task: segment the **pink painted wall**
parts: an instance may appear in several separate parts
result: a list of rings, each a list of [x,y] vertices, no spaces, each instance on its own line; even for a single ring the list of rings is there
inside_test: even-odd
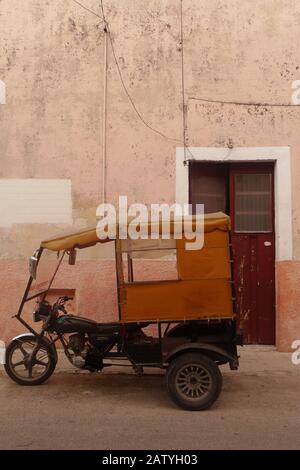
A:
[[[75,291],[72,313],[77,313],[100,322],[118,321],[118,313],[116,283],[115,260],[102,260],[101,262],[92,260],[81,260],[74,266],[70,266],[66,263],[62,265],[52,286],[53,289],[74,289]],[[0,264],[2,275],[1,283],[2,293],[0,298],[1,314],[1,338],[8,342],[15,335],[27,330],[16,320],[11,318],[17,311],[28,280],[28,263],[23,260],[3,260]],[[174,263],[170,261],[136,260],[135,265],[135,280],[159,280],[175,279]],[[36,329],[40,330],[41,324],[34,324],[31,317],[35,307],[35,299],[25,304],[22,317]]]
[[[290,350],[292,341],[299,338],[299,313],[300,301],[299,297],[300,267],[300,261],[287,262],[289,261],[277,263],[277,346],[279,350],[284,351]]]
[[[73,220],[76,227],[92,221],[102,193],[103,41],[103,28],[100,20],[71,1],[15,0],[2,0],[0,4],[1,22],[0,79],[6,82],[8,103],[0,107],[0,178],[39,178],[70,179],[72,183]],[[300,319],[297,313],[300,302],[295,281],[300,255],[300,202],[299,193],[300,161],[299,107],[279,107],[237,105],[202,102],[199,98],[230,101],[283,104],[291,102],[291,82],[300,78],[300,56],[297,40],[300,24],[300,4],[292,0],[275,0],[271,2],[228,0],[183,0],[184,52],[188,139],[191,146],[226,146],[229,142],[236,146],[290,146],[292,158],[293,260],[277,265],[277,344],[280,349],[288,349],[293,340],[300,338]],[[110,46],[108,53],[107,129],[107,201],[115,202],[119,194],[127,194],[130,202],[175,202],[175,152],[182,140],[181,62],[179,0],[123,0],[103,1],[121,71],[130,95],[146,122],[164,134],[165,138],[146,127],[136,115],[121,85]],[[25,260],[42,239],[61,229],[62,225],[26,224],[2,227],[0,222],[0,283],[2,294],[0,300],[0,337],[8,337],[14,330],[7,322],[7,311],[14,313],[22,288],[27,264]],[[99,291],[104,292],[106,310],[114,310],[114,300],[108,274],[112,271],[110,260],[88,263],[80,279],[80,289],[89,292],[95,281],[99,282]],[[88,296],[87,304],[93,312],[102,307],[87,294],[79,294]],[[86,4],[100,14],[99,1],[89,0]]]

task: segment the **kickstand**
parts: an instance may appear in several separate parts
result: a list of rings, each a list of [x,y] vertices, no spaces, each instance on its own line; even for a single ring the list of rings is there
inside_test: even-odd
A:
[[[127,358],[130,362],[132,365],[134,371],[136,375],[142,376],[144,372],[144,370],[142,366],[138,364],[136,364],[134,360],[133,360],[126,350],[124,351],[126,354]]]

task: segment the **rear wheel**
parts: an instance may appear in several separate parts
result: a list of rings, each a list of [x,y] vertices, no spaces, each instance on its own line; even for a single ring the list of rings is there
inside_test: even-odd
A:
[[[55,370],[56,364],[56,360],[54,350],[54,346],[49,343],[44,337],[42,341],[38,346],[38,338],[28,335],[13,340],[7,348],[6,353],[5,368],[6,372],[10,378],[19,384],[24,385],[37,385],[41,384],[49,378]]]
[[[210,408],[212,404],[216,401],[221,391],[222,385],[222,376],[217,365],[211,359],[196,352],[197,353],[184,353],[173,360],[168,367],[166,375],[166,383],[168,392],[173,401],[179,406],[187,410],[204,410]]]

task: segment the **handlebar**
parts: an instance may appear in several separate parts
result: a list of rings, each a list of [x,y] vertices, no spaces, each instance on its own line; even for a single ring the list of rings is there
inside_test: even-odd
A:
[[[52,306],[47,300],[43,299],[42,301],[37,301],[37,306],[34,312],[34,321],[44,320],[44,324],[43,328],[46,330],[54,318],[58,317],[60,311],[66,315],[68,313],[65,308],[65,303],[69,301],[69,300],[73,300],[73,297],[63,296],[58,298]]]
[[[60,310],[64,313],[68,313],[67,312],[65,309],[64,304],[70,300],[73,300],[73,297],[65,296],[61,296],[63,297],[59,297],[55,303],[53,305],[52,309],[53,313],[58,312],[56,311]]]
[[[73,300],[73,297],[63,296],[65,297],[61,297],[58,299],[62,299],[65,303],[66,302],[70,300]]]

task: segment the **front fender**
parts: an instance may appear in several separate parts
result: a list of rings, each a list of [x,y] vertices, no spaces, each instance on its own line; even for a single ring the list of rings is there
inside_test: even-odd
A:
[[[22,333],[24,334],[20,334],[16,336],[13,338],[12,338],[11,342],[20,338],[28,336],[34,337],[35,335],[32,333]]]
[[[52,343],[50,342],[48,338],[42,337],[44,338],[41,338],[42,343],[48,348],[49,348],[54,359],[57,364],[58,358],[58,356],[56,346]],[[35,336],[34,334],[29,332],[30,333],[26,333],[20,334],[14,337],[11,341],[11,342],[16,341],[22,338],[29,337],[36,338],[36,334]],[[3,355],[4,359],[3,364],[5,363],[5,359],[6,355],[5,352]]]

